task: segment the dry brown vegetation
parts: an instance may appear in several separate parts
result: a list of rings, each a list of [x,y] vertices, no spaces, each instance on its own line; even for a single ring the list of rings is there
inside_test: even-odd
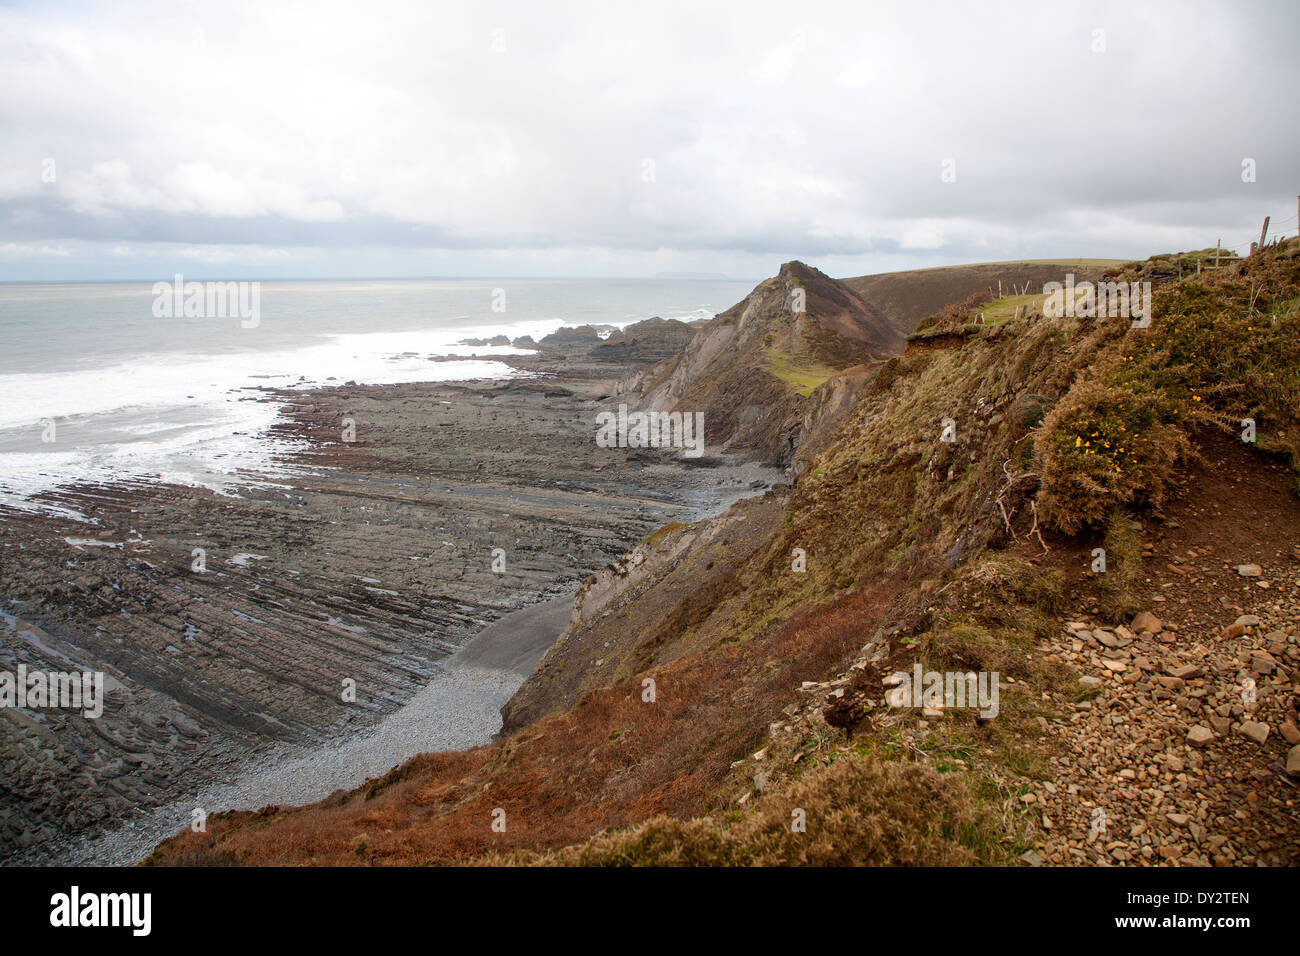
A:
[[[784,865],[846,866],[851,865],[968,865],[980,861],[976,851],[963,843],[967,834],[991,824],[988,811],[978,807],[966,793],[961,780],[919,764],[866,760],[835,762],[811,772],[732,827],[719,826],[713,819],[680,820],[660,816],[628,831],[602,834],[587,842],[550,853],[492,854],[480,861],[486,865],[677,866],[706,865],[751,866]],[[801,814],[808,824],[805,831],[792,826]]]

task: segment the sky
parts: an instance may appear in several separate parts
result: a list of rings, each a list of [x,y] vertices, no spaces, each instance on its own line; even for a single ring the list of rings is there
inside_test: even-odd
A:
[[[796,258],[838,277],[966,262],[1058,257],[1134,258],[1222,243],[1244,253],[1269,214],[1272,234],[1295,235],[1299,178],[1300,3],[1278,2],[871,2],[442,3],[145,1],[111,3],[0,3],[0,281],[47,280],[408,276],[643,276],[692,272],[761,279]]]

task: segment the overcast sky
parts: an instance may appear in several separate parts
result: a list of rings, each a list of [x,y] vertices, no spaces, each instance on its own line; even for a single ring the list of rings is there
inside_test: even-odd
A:
[[[877,2],[425,3],[163,2],[0,5],[0,279],[330,276],[645,276],[685,270],[759,279],[794,257],[841,276],[960,262],[1067,256],[1134,257],[1223,243],[1244,252],[1268,213],[1281,233],[1295,236],[1300,174],[1300,2],[1053,3]],[[1255,182],[1243,182],[1244,161],[1253,160]]]

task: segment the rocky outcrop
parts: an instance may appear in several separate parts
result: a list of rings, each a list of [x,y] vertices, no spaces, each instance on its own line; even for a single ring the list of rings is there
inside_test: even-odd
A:
[[[602,342],[602,334],[608,335],[614,331],[613,327],[603,326],[582,325],[582,326],[564,326],[544,337],[537,343],[541,350],[568,350],[579,349],[588,350],[594,348]]]
[[[885,317],[845,285],[798,261],[784,264],[777,276],[760,284],[747,298],[699,328],[681,353],[651,369],[631,376],[619,389],[620,397],[644,409],[705,413],[706,440],[711,447],[748,450],[777,465],[790,464],[812,390],[849,367],[878,362],[901,351],[904,337]]]
[[[852,367],[832,377],[816,388],[809,397],[798,430],[791,435],[791,472],[796,478],[808,464],[828,447],[842,418],[857,402],[875,379],[883,363],[873,363]]]
[[[279,432],[300,441],[312,470],[272,489],[256,486],[237,497],[157,483],[69,488],[48,500],[94,521],[0,508],[0,672],[104,672],[106,700],[97,720],[73,710],[0,708],[0,863],[49,863],[72,841],[120,826],[140,810],[157,811],[183,794],[230,777],[280,743],[314,747],[372,726],[424,689],[458,645],[505,613],[568,589],[568,583],[603,566],[672,517],[692,515],[702,487],[723,479],[669,462],[649,474],[631,452],[595,447],[592,429],[579,421],[587,405],[538,380],[462,386],[434,383],[289,392]],[[359,441],[339,442],[338,422],[355,415]],[[344,679],[355,681],[355,702],[343,699]],[[503,549],[505,565],[493,569],[493,548]]]
[[[614,333],[593,348],[590,357],[596,361],[632,364],[657,363],[674,357],[686,347],[694,335],[695,330],[689,325],[680,321],[653,317]]]

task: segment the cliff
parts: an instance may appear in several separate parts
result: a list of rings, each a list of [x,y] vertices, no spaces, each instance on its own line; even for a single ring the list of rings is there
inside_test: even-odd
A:
[[[706,438],[710,447],[750,451],[781,466],[790,463],[811,392],[828,379],[851,366],[876,363],[902,350],[903,335],[872,306],[844,285],[801,262],[783,264],[777,276],[760,284],[747,298],[700,327],[682,351],[649,371],[639,372],[623,383],[618,394],[641,408],[705,413]]]
[[[1300,847],[1289,774],[1298,775],[1296,682],[1300,672],[1300,243],[1294,241],[1213,274],[1156,285],[1153,325],[1137,329],[1125,318],[1057,317],[980,300],[946,308],[875,372],[851,372],[880,358],[864,338],[843,341],[855,360],[790,406],[812,415],[796,481],[695,526],[668,526],[583,585],[569,630],[508,709],[511,729],[499,743],[465,753],[423,755],[362,788],[313,807],[213,816],[207,834],[184,833],[160,847],[152,862],[323,863],[475,862],[623,864],[632,863],[1297,863]],[[886,706],[892,673],[925,670],[1001,675],[1001,698],[994,714],[943,704],[921,710]],[[769,310],[784,290],[779,280],[731,313],[793,335]],[[1096,807],[1113,822],[1110,839],[1087,838]],[[709,339],[696,337],[690,350],[706,371]],[[488,826],[498,808],[513,822],[502,832]],[[1142,797],[1152,787],[1163,795],[1159,814]],[[739,355],[753,337],[729,333]],[[1245,703],[1239,691],[1248,677],[1257,697]],[[1256,426],[1249,443],[1239,436],[1243,418]],[[1095,571],[1096,548],[1107,552],[1107,571]],[[1255,795],[1243,820],[1243,786]]]

